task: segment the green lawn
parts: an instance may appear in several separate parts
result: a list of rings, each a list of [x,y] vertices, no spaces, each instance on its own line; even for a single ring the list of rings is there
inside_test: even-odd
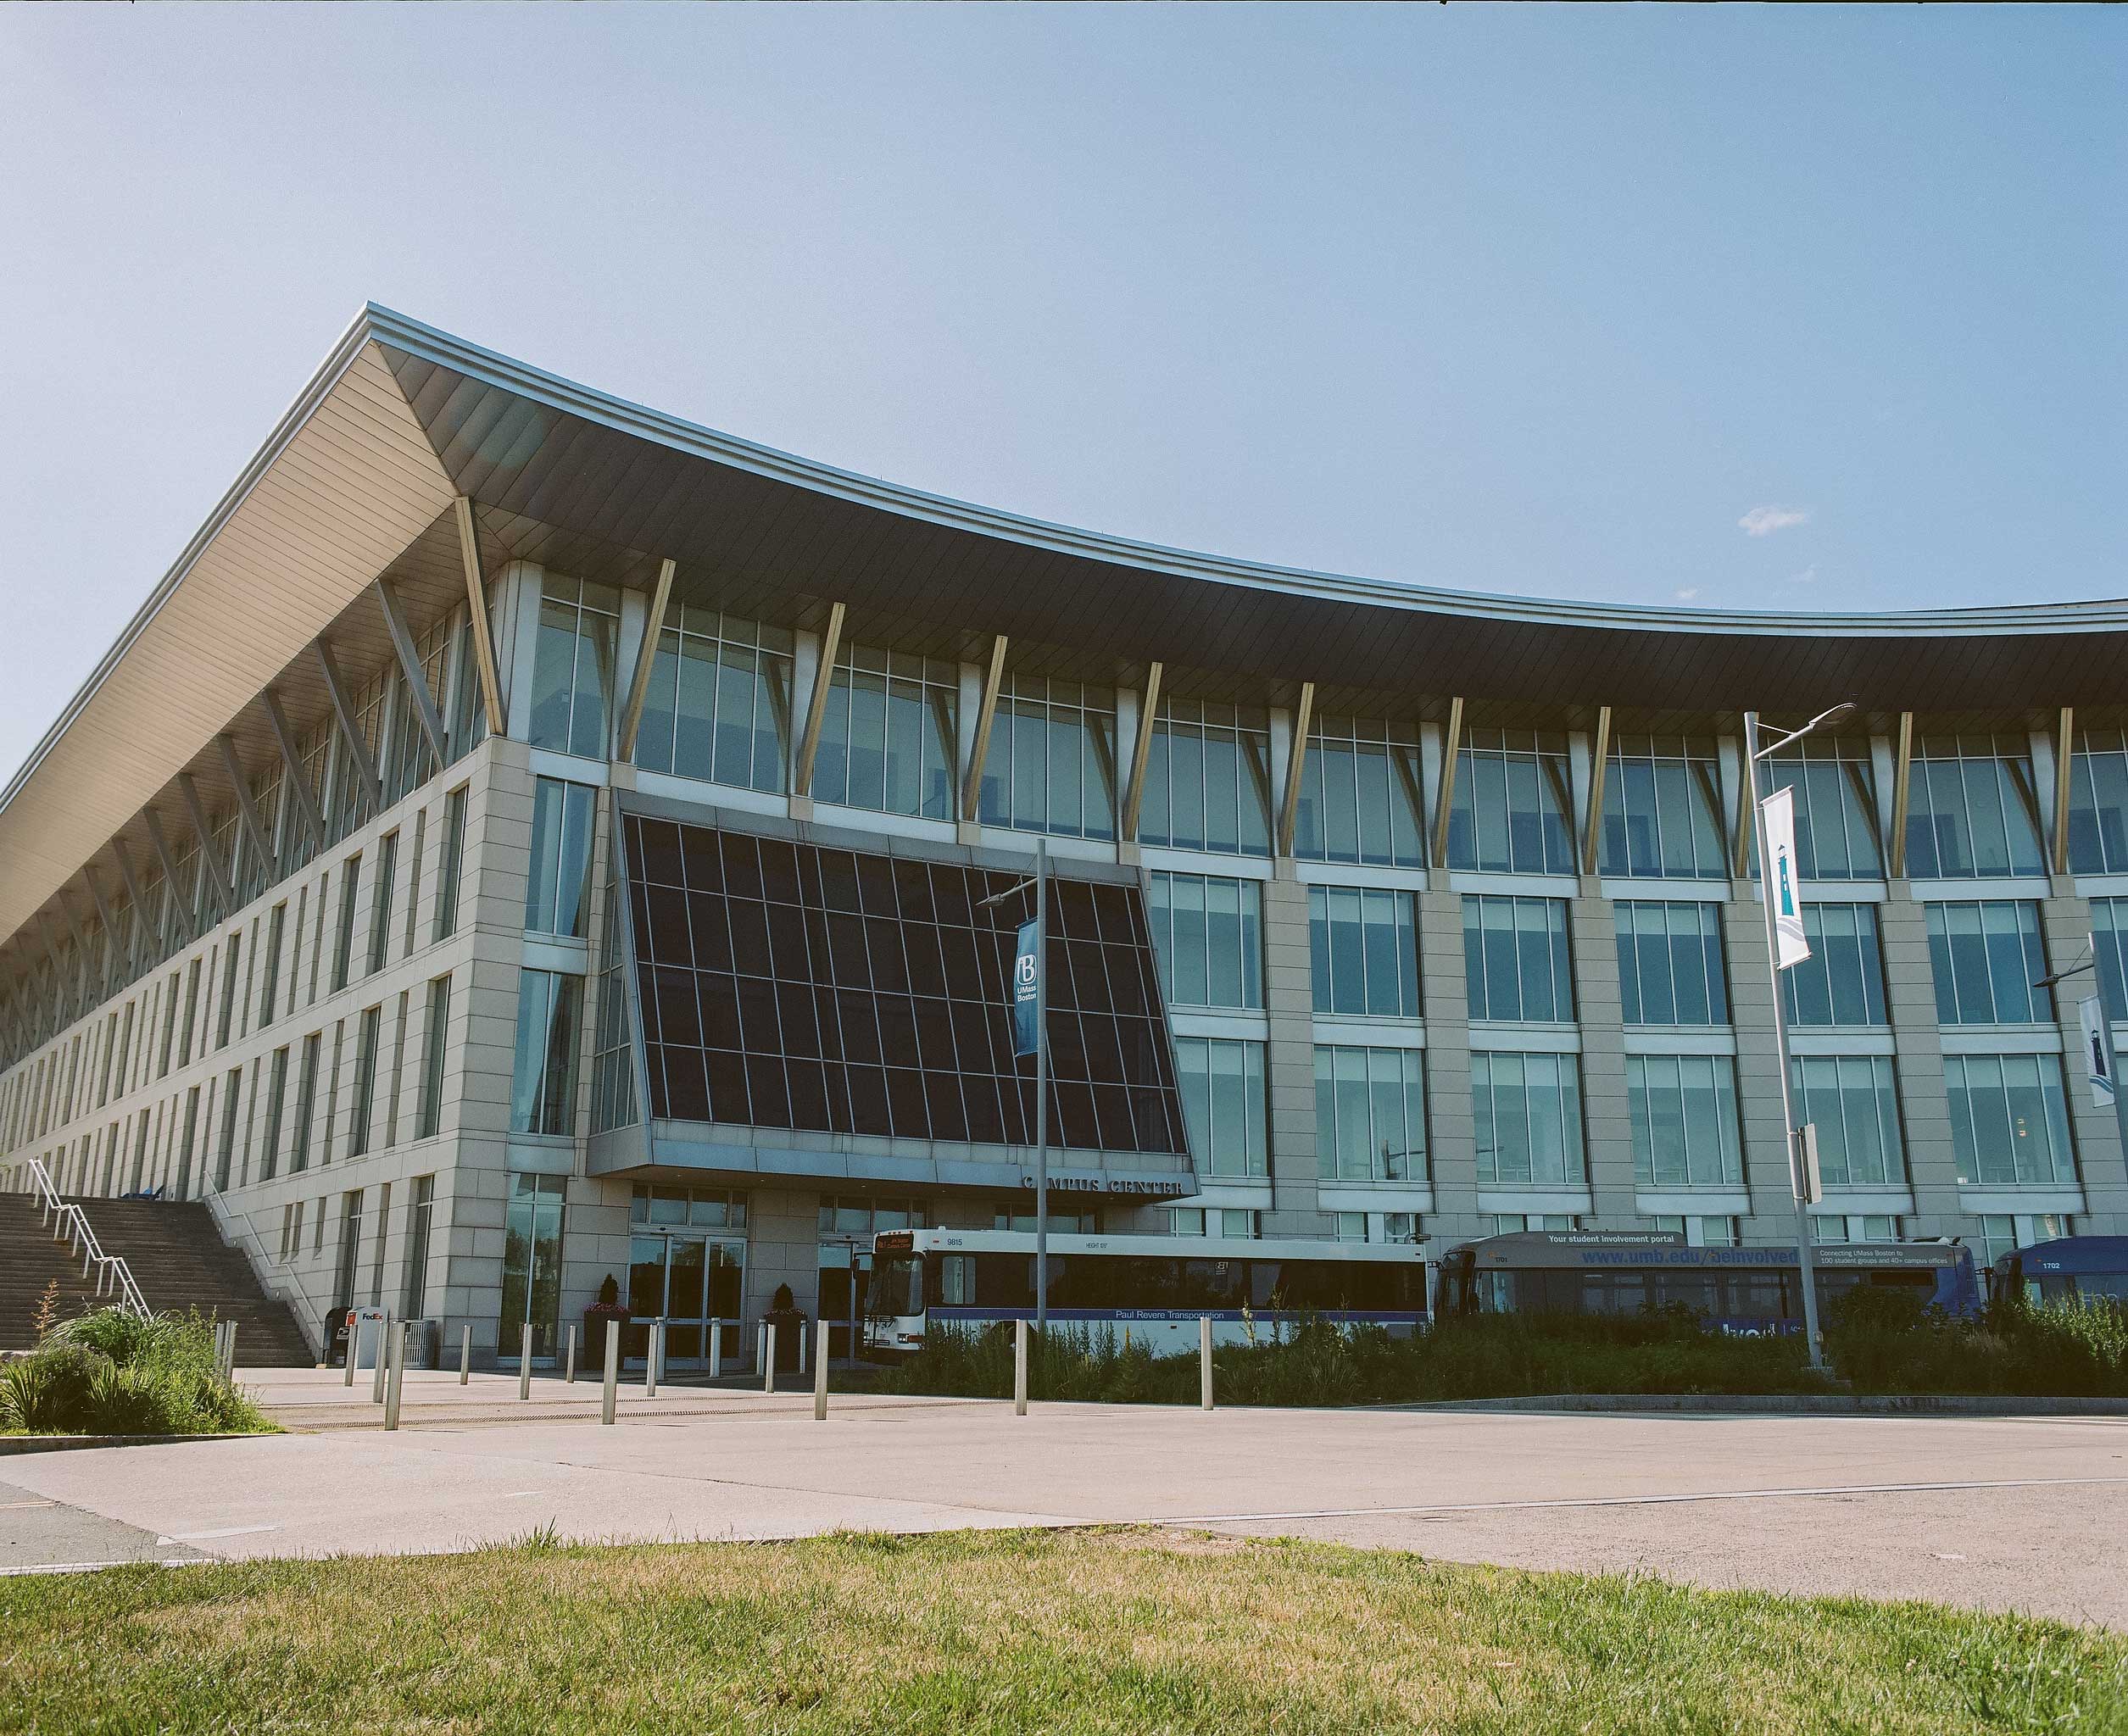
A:
[[[2128,1641],[2042,1622],[1906,1605],[1688,1591],[1654,1582],[1435,1565],[1410,1555],[1138,1530],[593,1549],[522,1545],[463,1555],[153,1569],[0,1581],[0,1730],[212,1731],[922,1732],[1831,1731],[2128,1731]]]

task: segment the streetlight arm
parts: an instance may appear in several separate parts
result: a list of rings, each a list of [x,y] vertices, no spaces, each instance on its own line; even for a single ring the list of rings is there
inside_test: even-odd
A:
[[[1856,702],[1844,701],[1814,717],[1798,729],[1783,735],[1771,743],[1759,747],[1752,758],[1762,760],[1824,726],[1843,720],[1857,709]]]

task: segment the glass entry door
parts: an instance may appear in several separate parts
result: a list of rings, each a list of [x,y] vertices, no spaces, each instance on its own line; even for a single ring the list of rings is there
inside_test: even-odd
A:
[[[744,1240],[710,1238],[697,1233],[638,1232],[632,1237],[628,1304],[632,1316],[623,1343],[627,1360],[640,1365],[647,1355],[649,1319],[666,1319],[665,1368],[674,1370],[705,1368],[708,1360],[707,1323],[713,1319],[722,1322],[721,1366],[733,1368],[751,1344],[742,1329]]]

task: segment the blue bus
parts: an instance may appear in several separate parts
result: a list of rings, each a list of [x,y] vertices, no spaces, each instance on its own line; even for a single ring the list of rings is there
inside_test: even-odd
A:
[[[1693,1247],[1674,1232],[1518,1232],[1451,1248],[1442,1260],[1439,1310],[1445,1318],[1475,1313],[1636,1314],[1645,1310],[1680,1306],[1700,1316],[1710,1328],[1741,1336],[1799,1333],[1803,1324],[1797,1251],[1793,1246]],[[1981,1302],[1970,1250],[1953,1242],[1826,1244],[1813,1251],[1821,1320],[1841,1296],[1860,1285],[1901,1289],[1955,1317],[1970,1317]]]
[[[1057,1234],[1049,1237],[1049,1319],[1061,1327],[1108,1328],[1120,1347],[1127,1339],[1161,1355],[1196,1349],[1201,1316],[1212,1318],[1216,1344],[1278,1337],[1303,1318],[1379,1326],[1401,1337],[1423,1328],[1427,1318],[1425,1267],[1418,1245],[1139,1235]],[[866,1355],[894,1360],[920,1349],[933,1322],[977,1332],[1034,1314],[1034,1236],[1026,1232],[935,1229],[877,1232],[867,1308]]]
[[[2098,1300],[2128,1303],[2128,1237],[2086,1236],[2051,1239],[2005,1255],[1993,1263],[1990,1275],[1990,1299],[1995,1300],[2020,1299],[2035,1302]]]

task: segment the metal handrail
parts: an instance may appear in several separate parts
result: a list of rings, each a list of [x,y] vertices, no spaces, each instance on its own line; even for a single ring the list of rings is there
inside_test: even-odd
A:
[[[26,1166],[41,1205],[41,1223],[53,1224],[54,1240],[65,1234],[74,1249],[84,1255],[83,1277],[99,1266],[96,1294],[100,1298],[114,1287],[119,1307],[147,1319],[152,1312],[124,1257],[103,1253],[81,1206],[62,1200],[42,1159],[32,1158]]]

